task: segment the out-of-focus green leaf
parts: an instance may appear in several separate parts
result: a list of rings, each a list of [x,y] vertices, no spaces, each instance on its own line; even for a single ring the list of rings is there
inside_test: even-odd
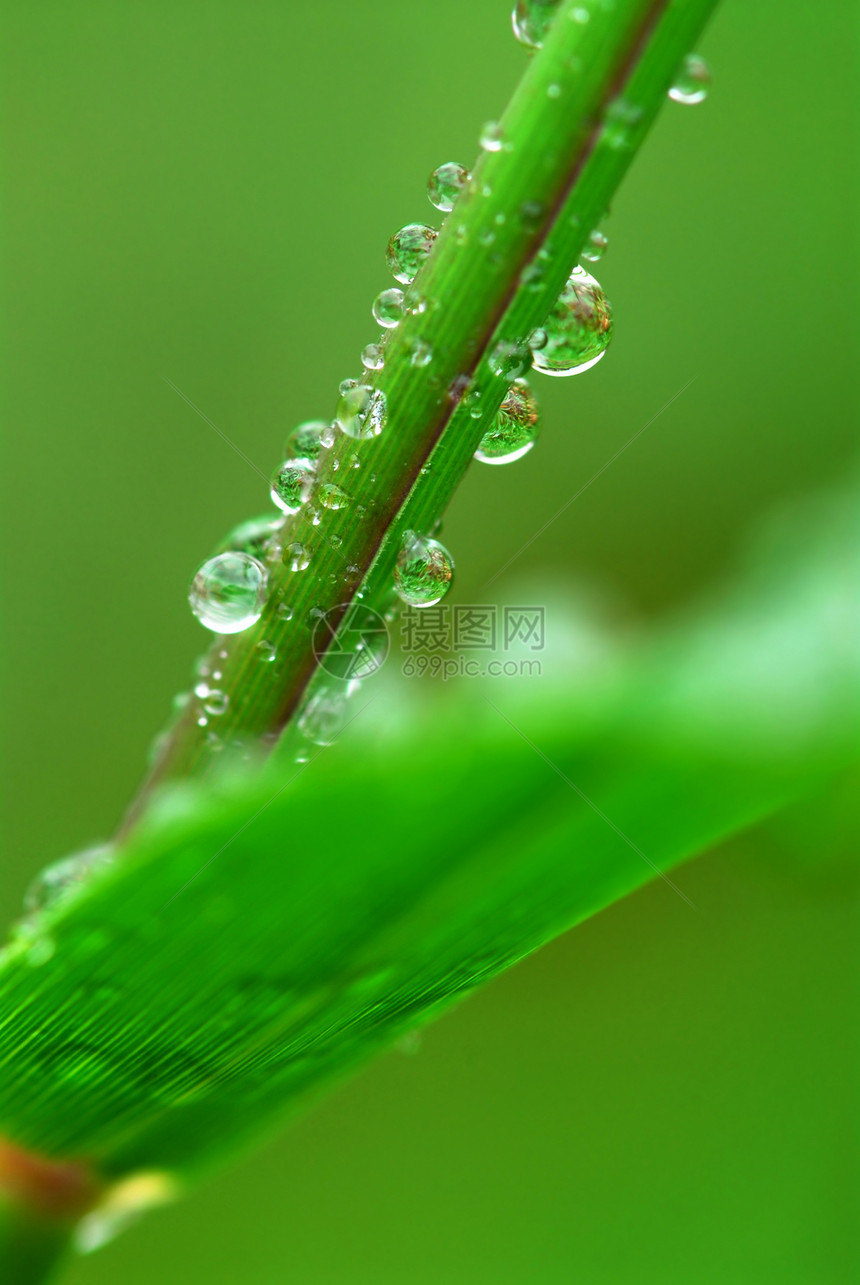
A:
[[[568,628],[542,680],[466,682],[450,700],[408,698],[409,683],[388,689],[357,718],[344,741],[299,770],[271,767],[261,777],[171,793],[138,830],[116,863],[44,913],[34,933],[14,940],[0,965],[0,1130],[17,1143],[57,1157],[85,1158],[107,1177],[160,1168],[192,1175],[301,1105],[332,1080],[550,938],[684,859],[826,781],[855,758],[857,721],[856,520],[848,506],[831,503],[825,514],[808,513],[761,554],[733,593],[654,638],[621,649]]]

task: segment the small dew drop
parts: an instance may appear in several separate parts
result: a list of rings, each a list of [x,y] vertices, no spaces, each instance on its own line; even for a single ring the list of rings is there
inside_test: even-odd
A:
[[[489,121],[484,126],[481,132],[480,139],[480,146],[485,151],[493,153],[501,151],[504,143],[502,131],[500,123],[496,121]]]
[[[276,614],[282,621],[290,621],[294,615],[294,609],[289,604],[281,602],[277,608]]]
[[[559,0],[517,0],[512,13],[513,32],[517,40],[528,49],[533,51],[541,48],[547,32],[559,7]]]
[[[431,250],[437,235],[435,229],[422,224],[409,224],[402,228],[390,238],[387,249],[387,262],[392,273],[399,282],[408,283],[414,280]]]
[[[53,863],[40,871],[27,889],[24,898],[25,915],[34,916],[58,904],[87,881],[96,873],[112,864],[114,859],[114,850],[109,844],[98,844]]]
[[[685,57],[668,92],[669,99],[685,105],[694,105],[706,100],[711,80],[711,75],[707,63],[699,55],[691,54]]]
[[[335,439],[335,433],[330,423],[319,420],[302,422],[288,434],[285,446],[285,459],[302,459],[314,464],[318,460],[324,450],[332,445]]]
[[[524,375],[532,365],[532,352],[527,344],[509,342],[504,340],[498,342],[489,354],[488,363],[493,375],[511,381]]]
[[[298,719],[298,728],[307,739],[320,746],[331,745],[343,729],[346,713],[346,696],[340,692],[321,691],[311,696]]]
[[[428,195],[431,203],[441,212],[449,212],[453,209],[458,197],[471,178],[470,173],[466,167],[454,162],[447,162],[433,171],[428,181]]]
[[[271,663],[276,659],[277,653],[276,647],[269,641],[264,639],[259,642],[256,649],[258,660],[263,663]]]
[[[248,553],[228,552],[210,559],[201,566],[194,577],[189,594],[192,612],[205,627],[217,633],[228,634],[241,632],[259,619],[266,601],[267,574],[263,565]]]
[[[587,261],[594,262],[598,261],[604,254],[608,246],[608,239],[605,233],[595,228],[589,235],[585,245],[581,253],[582,258]]]
[[[370,343],[362,350],[361,357],[362,364],[366,369],[375,371],[383,368],[384,364],[384,354],[382,346],[376,343]]]
[[[345,508],[350,502],[350,497],[339,487],[331,483],[324,483],[317,488],[316,495],[323,507],[330,510],[337,510]]]
[[[382,391],[367,385],[356,385],[343,394],[338,405],[335,422],[340,429],[349,436],[358,439],[365,439],[375,437],[381,433],[385,423],[387,410],[385,396]]]
[[[402,319],[404,312],[404,294],[399,288],[391,288],[383,291],[376,297],[372,306],[372,313],[375,320],[383,327],[387,329],[396,327]]]
[[[273,473],[271,481],[271,497],[274,503],[287,514],[296,514],[307,498],[309,484],[314,474],[314,465],[309,459],[286,459]]]
[[[413,341],[410,350],[410,363],[413,367],[422,368],[428,366],[432,360],[433,351],[430,345],[419,339]]]
[[[308,568],[310,561],[310,554],[305,545],[299,542],[294,542],[287,545],[283,554],[283,562],[291,571],[298,572]]]
[[[394,575],[396,591],[402,600],[416,607],[428,607],[440,601],[450,588],[453,579],[454,563],[450,553],[436,540],[421,536],[413,531],[407,531],[404,535],[396,563]]]

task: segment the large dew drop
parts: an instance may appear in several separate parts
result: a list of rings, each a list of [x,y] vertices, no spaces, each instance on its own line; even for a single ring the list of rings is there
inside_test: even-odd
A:
[[[496,465],[510,463],[524,456],[532,447],[537,439],[539,418],[537,399],[525,380],[516,380],[511,386],[497,414],[493,425],[482,438],[474,458],[485,463]]]
[[[387,249],[387,260],[389,268],[397,280],[403,283],[411,283],[417,275],[429,254],[437,235],[435,229],[422,224],[408,224],[391,237]]]
[[[541,345],[533,348],[533,361],[534,369],[551,376],[568,376],[580,373],[592,366],[603,357],[612,335],[612,319],[610,305],[599,283],[581,267],[577,267],[571,275],[554,308],[541,327]]]
[[[355,385],[344,392],[339,400],[335,421],[338,427],[348,436],[358,439],[364,439],[376,437],[381,433],[385,424],[387,411],[385,396],[382,391],[367,385]]]
[[[275,470],[271,480],[271,498],[275,504],[288,514],[295,514],[306,500],[310,483],[314,474],[314,464],[306,458],[287,459]]]
[[[710,71],[704,59],[697,55],[690,54],[685,57],[668,92],[669,97],[674,101],[686,105],[693,105],[704,101],[707,95],[711,79]]]
[[[514,34],[518,41],[531,51],[541,48],[547,32],[559,6],[559,0],[517,0],[512,13],[512,23]]]
[[[201,566],[194,577],[189,594],[189,601],[193,613],[204,626],[216,633],[229,634],[241,632],[259,619],[265,604],[267,574],[263,565],[251,555],[241,552],[227,552],[210,559]]]
[[[413,531],[406,531],[396,562],[394,575],[396,590],[402,600],[416,607],[427,607],[439,602],[449,590],[453,578],[454,564],[451,555],[438,541],[419,535]]]
[[[467,168],[455,162],[448,162],[438,167],[430,176],[428,182],[428,195],[431,202],[441,212],[450,212],[461,192],[468,182],[471,176]]]

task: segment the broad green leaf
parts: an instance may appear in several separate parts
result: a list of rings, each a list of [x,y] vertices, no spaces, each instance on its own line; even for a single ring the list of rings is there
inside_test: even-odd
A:
[[[262,776],[175,791],[163,798],[113,865],[44,912],[34,931],[14,937],[0,965],[0,1131],[17,1143],[56,1157],[86,1157],[106,1177],[156,1169],[192,1176],[301,1106],[324,1086],[547,940],[681,861],[829,779],[857,756],[856,518],[842,502],[808,513],[762,551],[734,593],[652,638],[626,646],[569,625],[542,681],[463,683],[452,699],[413,695],[405,680],[385,689],[355,720],[343,742],[299,769],[270,766]],[[685,895],[667,881],[666,896]]]

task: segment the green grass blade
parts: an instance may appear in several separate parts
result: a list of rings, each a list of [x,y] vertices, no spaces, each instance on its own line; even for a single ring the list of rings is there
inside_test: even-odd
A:
[[[804,521],[778,559],[760,560],[729,600],[617,659],[603,678],[541,683],[540,692],[476,686],[474,696],[434,710],[434,720],[381,745],[369,711],[344,744],[319,756],[293,781],[274,775],[205,792],[201,786],[176,788],[131,838],[120,863],[45,914],[36,934],[14,942],[0,965],[0,1129],[19,1144],[59,1158],[85,1158],[109,1178],[154,1168],[191,1176],[263,1131],[380,1048],[434,1015],[551,937],[697,852],[828,779],[856,757],[857,660],[851,627],[852,566],[856,566],[857,516],[839,506],[826,524]]]

